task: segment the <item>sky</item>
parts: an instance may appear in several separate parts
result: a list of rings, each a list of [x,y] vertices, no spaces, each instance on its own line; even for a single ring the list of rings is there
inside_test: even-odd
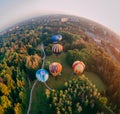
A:
[[[1,31],[8,26],[12,25],[17,22],[23,21],[23,20],[42,15],[47,14],[51,14],[55,13],[60,14],[70,14],[86,18],[97,22],[107,27],[115,32],[120,35],[120,12],[119,14],[120,8],[120,0],[0,0],[0,31]]]

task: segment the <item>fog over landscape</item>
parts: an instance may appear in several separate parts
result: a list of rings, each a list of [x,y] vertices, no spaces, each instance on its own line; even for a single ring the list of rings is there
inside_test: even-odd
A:
[[[50,0],[35,0],[37,1],[32,0],[28,1],[22,0],[11,0],[13,1],[5,0],[0,0],[0,31],[1,31],[15,23],[34,17],[46,14],[56,13],[59,14],[69,14],[76,15],[78,16],[87,18],[95,21],[106,26],[112,30],[119,34],[120,32],[120,25],[119,23],[120,17],[117,12],[119,11],[119,1],[109,0],[111,1],[105,0],[107,1],[101,0],[92,0],[92,2],[89,0],[76,0],[72,1],[66,0],[67,1],[62,0],[58,1],[54,0],[48,1]],[[70,5],[67,5],[68,4]]]

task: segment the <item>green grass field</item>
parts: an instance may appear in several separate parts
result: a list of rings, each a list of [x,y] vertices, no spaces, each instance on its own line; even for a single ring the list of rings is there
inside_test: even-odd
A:
[[[104,91],[106,88],[105,84],[103,82],[100,78],[99,76],[92,72],[84,72],[85,76],[87,76],[90,81],[94,84],[95,84],[98,90],[100,91]]]
[[[65,84],[63,83],[73,78],[77,78],[79,76],[75,75],[72,75],[72,71],[71,67],[67,64],[65,59],[66,57],[65,53],[62,54],[58,56],[54,55],[53,55],[49,57],[46,58],[46,60],[48,60],[52,62],[59,62],[61,63],[63,67],[62,74],[60,77],[59,75],[56,81],[55,78],[50,75],[49,79],[46,83],[50,86],[49,87],[56,89],[60,89]],[[48,104],[47,103],[45,97],[45,93],[44,95],[45,91],[46,87],[45,87],[44,83],[38,82],[37,83],[34,89],[33,93],[32,104],[30,114],[39,114],[41,110],[42,112],[42,114],[51,114],[49,108]],[[104,84],[101,80],[98,75],[94,74],[95,73],[87,72],[85,71],[84,73],[88,78],[90,80],[95,84],[99,91],[104,91],[106,88]]]

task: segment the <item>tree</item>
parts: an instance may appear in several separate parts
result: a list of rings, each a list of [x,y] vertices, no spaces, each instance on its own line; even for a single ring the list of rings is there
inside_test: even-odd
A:
[[[45,51],[47,56],[53,55],[52,54],[52,46],[51,45],[47,45],[49,46],[45,47]]]
[[[26,68],[26,72],[29,76],[30,79],[33,80],[35,79],[35,73],[36,71],[39,67],[41,60],[40,55],[39,57],[36,53],[35,55],[27,56],[26,59],[26,66],[25,64]]]
[[[0,103],[4,109],[9,108],[7,107],[11,107],[11,102],[8,98],[8,97],[3,95],[0,100]]]
[[[9,95],[9,91],[10,91],[7,86],[3,83],[0,83],[0,93],[3,95],[7,95],[8,96]]]
[[[29,68],[34,69],[38,67],[41,59],[40,56],[39,57],[36,53],[35,55],[27,56],[26,59],[26,67]]]
[[[105,97],[99,97],[99,101],[103,104],[102,105],[106,106],[108,101],[109,100]]]
[[[20,103],[16,103],[18,104],[15,104],[14,110],[15,114],[22,114],[22,112],[21,108]]]
[[[82,113],[84,114],[89,113],[96,114],[99,109],[101,111],[105,108],[102,108],[107,105],[106,104],[106,99],[105,99],[99,95],[99,93],[96,88],[95,85],[92,84],[85,75],[80,75],[78,79],[74,79],[70,80],[67,82],[65,82],[65,86],[63,90],[59,90],[47,91],[45,92],[46,94],[47,99],[49,104],[50,104],[50,108],[56,113],[69,114],[78,114]],[[103,104],[102,105],[103,107],[98,107],[100,106],[98,105],[101,104],[101,100],[102,100]],[[96,89],[96,94],[93,95],[93,94]],[[99,100],[99,96],[102,99]],[[97,103],[99,102],[99,104]]]
[[[0,113],[3,114],[4,114],[4,110],[5,111],[2,105],[0,103]]]
[[[74,61],[78,60],[83,61],[86,65],[87,66],[90,55],[87,49],[88,48],[85,48],[80,51],[78,49],[70,50],[67,52],[66,60],[69,65],[72,65]]]

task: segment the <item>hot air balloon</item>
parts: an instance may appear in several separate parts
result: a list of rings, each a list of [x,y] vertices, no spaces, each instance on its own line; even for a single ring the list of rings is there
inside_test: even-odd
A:
[[[55,77],[57,77],[57,75],[59,75],[61,73],[62,69],[62,65],[61,64],[57,62],[54,62],[49,65],[49,70],[51,74]]]
[[[49,76],[48,72],[46,71],[48,70],[43,69],[39,69],[38,71],[37,69],[36,76],[37,80],[42,82],[46,82],[48,80]]]
[[[58,54],[60,54],[63,50],[63,46],[59,44],[56,44],[52,46],[52,49],[53,53]]]
[[[85,67],[85,64],[81,61],[75,61],[72,66],[73,72],[76,74],[80,74],[84,71]]]
[[[57,43],[57,42],[62,40],[62,36],[59,34],[60,35],[56,35],[52,36],[52,39],[53,43]]]

